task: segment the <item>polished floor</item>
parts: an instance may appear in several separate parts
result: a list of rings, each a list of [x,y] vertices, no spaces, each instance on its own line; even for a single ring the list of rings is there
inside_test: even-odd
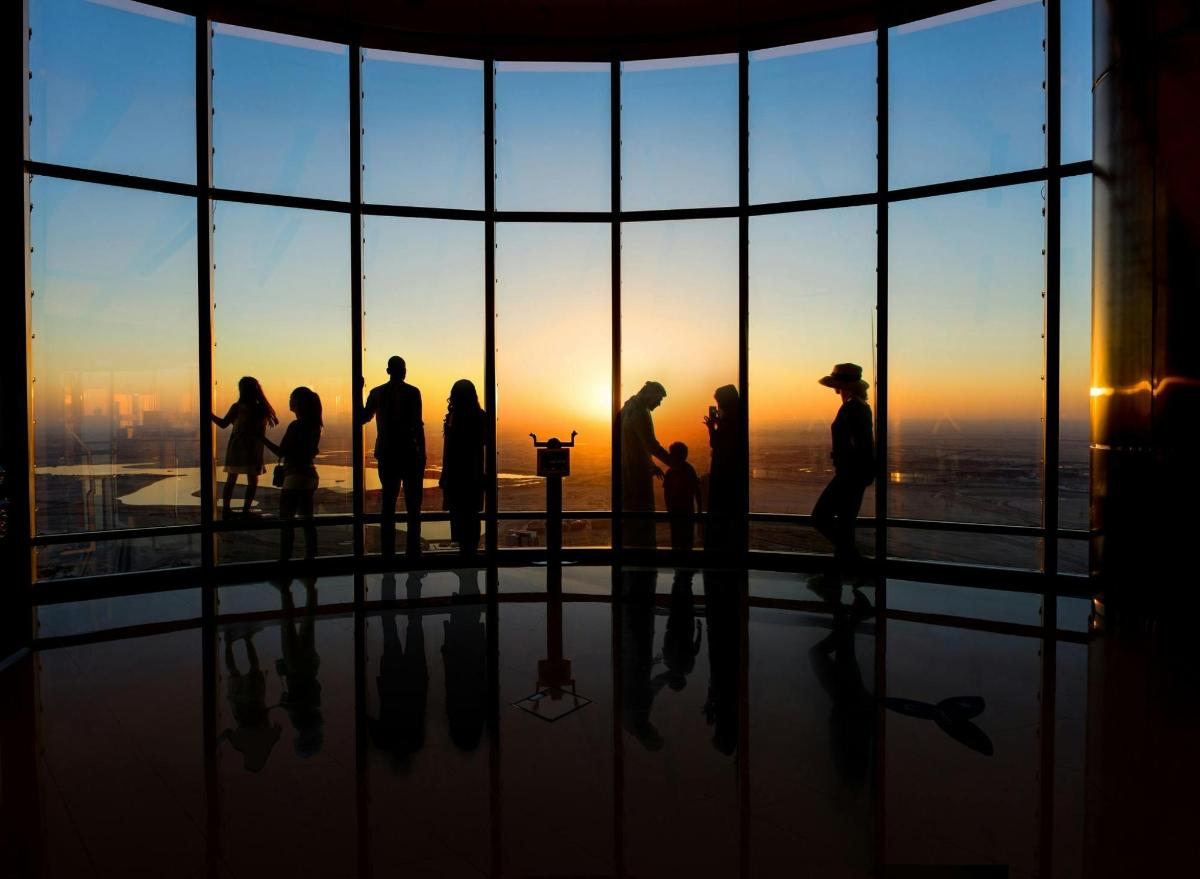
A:
[[[1048,629],[1040,595],[900,581],[835,584],[807,575],[567,567],[558,581],[542,567],[365,576],[357,615],[354,577],[221,586],[216,625],[187,626],[200,598],[189,591],[40,608],[38,629],[47,646],[2,672],[6,876],[630,876],[1084,876],[1091,601],[1059,598]]]

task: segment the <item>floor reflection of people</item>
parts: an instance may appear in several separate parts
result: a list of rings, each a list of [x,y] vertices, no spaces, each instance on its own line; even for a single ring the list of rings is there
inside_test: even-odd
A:
[[[656,693],[667,683],[665,678],[653,679],[655,627],[654,607],[657,575],[655,570],[626,570],[624,574],[624,599],[622,610],[621,664],[623,688],[622,720],[625,730],[636,738],[647,750],[656,751],[662,747],[663,739],[651,720],[651,709]]]
[[[478,746],[486,720],[487,700],[487,678],[486,663],[487,645],[486,626],[482,618],[484,607],[479,601],[478,571],[474,569],[455,571],[460,581],[455,597],[456,601],[451,607],[449,619],[443,622],[444,640],[442,650],[445,673],[446,707],[450,737],[456,746],[469,752]]]
[[[232,715],[237,725],[235,729],[226,729],[218,738],[226,740],[243,756],[243,768],[256,773],[264,767],[275,744],[281,736],[282,728],[280,724],[271,722],[266,704],[266,673],[261,669],[253,638],[259,629],[248,629],[238,635],[228,628],[224,635],[224,659],[228,681],[227,694]],[[244,673],[239,669],[234,653],[234,644],[238,640],[244,641],[249,667]]]
[[[410,607],[407,614],[406,645],[402,644],[398,628],[398,612],[393,609],[380,614],[383,632],[383,646],[377,678],[379,713],[378,718],[368,718],[368,731],[375,746],[391,754],[394,768],[403,767],[424,744],[428,675],[422,616],[416,607]],[[407,599],[414,601],[420,598],[421,582],[425,573],[409,573],[406,585]],[[381,599],[393,603],[396,599],[396,575],[388,573],[383,576]]]
[[[315,627],[317,604],[316,578],[302,578],[305,595],[304,613],[296,624],[296,609],[292,597],[290,581],[277,581],[276,585],[281,592],[283,616],[281,623],[282,656],[275,665],[284,687],[280,703],[289,716],[294,730],[294,749],[299,757],[308,758],[322,751],[324,735],[324,720],[321,708],[321,687],[318,677],[320,659],[315,642]]]
[[[659,676],[672,690],[679,691],[686,686],[688,676],[694,669],[696,657],[701,649],[702,637],[702,623],[695,618],[695,605],[692,587],[695,572],[690,570],[676,570],[674,577],[662,652],[665,669]]]
[[[703,710],[708,724],[713,727],[713,745],[721,753],[731,755],[736,751],[738,740],[740,696],[740,587],[744,573],[737,571],[707,570],[703,575],[710,675],[707,699]]]
[[[875,697],[865,686],[855,650],[855,630],[859,622],[873,613],[873,608],[863,594],[855,590],[852,605],[843,604],[840,592],[826,596],[825,601],[833,611],[831,633],[809,650],[811,664],[818,681],[833,702],[829,720],[831,757],[836,771],[846,785],[858,789],[866,783],[873,753],[876,708]]]

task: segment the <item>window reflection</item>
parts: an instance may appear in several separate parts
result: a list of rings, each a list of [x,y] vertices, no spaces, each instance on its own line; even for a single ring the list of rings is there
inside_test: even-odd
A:
[[[1045,104],[1044,7],[1035,0],[998,0],[892,28],[889,39],[889,183],[892,189],[1039,167],[1045,165]]]
[[[1060,410],[1059,524],[1061,528],[1086,530],[1089,525],[1090,454],[1091,302],[1092,247],[1091,242],[1092,184],[1090,175],[1064,179],[1061,184],[1062,206],[1060,328]],[[1060,569],[1075,573],[1087,573],[1087,543],[1082,541],[1060,541]]]
[[[212,45],[213,69],[213,175],[215,185],[225,188],[319,198],[346,200],[349,194],[349,145],[348,48],[342,45],[225,24],[215,24]]]
[[[498,62],[495,67],[496,203],[500,210],[575,210],[608,211],[611,205],[610,110],[610,65],[603,63],[562,63]]]
[[[736,54],[624,62],[621,67],[622,208],[628,210],[706,207],[738,204],[738,67]]]
[[[139,2],[101,3],[90,0],[29,0],[29,50],[30,154],[33,160],[185,182],[195,181],[195,18]]]
[[[1090,159],[1092,155],[1092,83],[1093,77],[1092,44],[1092,0],[1060,0],[1062,45],[1061,50],[1062,125],[1061,140],[1061,156],[1064,163]]]
[[[368,203],[470,209],[483,208],[483,66],[482,61],[367,49],[361,62],[362,104],[363,199]]]
[[[33,381],[37,533],[108,530],[191,523],[199,520],[198,381],[196,285],[196,207],[190,198],[37,177],[31,185]]]
[[[760,203],[834,196],[868,192],[876,188],[877,40],[874,31],[827,40],[750,52],[749,76],[750,108],[750,201]]]
[[[1041,184],[1027,185],[896,203],[890,206],[889,287],[889,515],[908,518],[1033,525],[1041,524],[1041,426],[1043,399],[1043,200]]]

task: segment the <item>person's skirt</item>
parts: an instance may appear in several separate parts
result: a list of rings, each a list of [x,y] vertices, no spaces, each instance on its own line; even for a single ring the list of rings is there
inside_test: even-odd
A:
[[[262,438],[251,434],[235,430],[231,436],[226,450],[224,471],[229,474],[252,474],[257,475],[265,472],[264,462],[264,446]]]

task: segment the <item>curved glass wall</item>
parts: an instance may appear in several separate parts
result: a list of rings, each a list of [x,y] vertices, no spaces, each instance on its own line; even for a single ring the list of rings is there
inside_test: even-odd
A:
[[[652,379],[668,391],[653,420],[661,443],[683,441],[703,482],[710,464],[704,417],[717,387],[731,383],[747,398],[752,548],[827,553],[807,518],[831,471],[827,450],[837,399],[816,381],[838,362],[859,363],[870,386],[884,479],[868,490],[860,517],[859,548],[908,559],[1080,571],[1085,523],[1088,320],[1090,125],[1089,3],[1063,0],[1059,46],[1041,3],[1003,0],[859,35],[725,55],[593,63],[448,58],[318,41],[191,18],[141,3],[28,0],[30,20],[31,332],[38,572],[45,579],[273,557],[276,492],[264,476],[243,520],[222,511],[228,434],[208,420],[231,409],[239,377],[256,376],[285,428],[291,389],[311,386],[325,402],[317,509],[322,556],[375,552],[380,483],[373,458],[374,426],[355,427],[365,390],[384,381],[387,356],[402,355],[423,398],[428,457],[421,494],[424,550],[451,549],[438,480],[442,422],[452,381],[470,378],[495,421],[486,530],[500,548],[545,542],[545,492],[528,435],[580,435],[565,488],[568,545],[610,547],[619,473],[613,427],[619,406]],[[1061,113],[1047,118],[1047,88],[1059,87]]]

